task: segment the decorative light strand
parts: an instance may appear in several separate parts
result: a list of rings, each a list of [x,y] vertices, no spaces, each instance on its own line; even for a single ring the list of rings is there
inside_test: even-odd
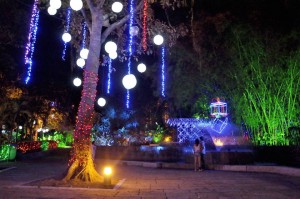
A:
[[[107,94],[110,94],[111,83],[111,79],[112,65],[112,61],[109,57],[108,68],[108,73],[107,88]]]
[[[142,46],[144,51],[148,50],[147,49],[147,9],[148,7],[147,0],[144,0],[143,11],[143,26],[142,41]]]
[[[162,97],[165,97],[165,47],[162,47],[162,58],[161,73],[161,88],[162,86],[161,90],[161,93]]]
[[[30,26],[29,31],[28,39],[26,47],[25,56],[25,65],[29,64],[28,65],[27,70],[27,76],[25,80],[25,82],[27,85],[29,81],[31,76],[32,66],[32,59],[35,47],[36,37],[36,35],[38,27],[39,15],[39,11],[37,7],[38,0],[35,0],[32,11]]]
[[[35,0],[32,11],[31,20],[29,29],[28,40],[26,46],[25,57],[24,55],[25,60],[25,64],[27,64],[29,62],[29,58],[28,55],[30,51],[31,47],[31,42],[32,42],[31,40],[33,33],[35,22],[35,17],[38,11],[37,6],[37,4],[38,0]]]
[[[70,26],[71,11],[71,9],[72,8],[68,7],[67,12],[66,23],[66,27],[65,31],[68,32],[69,32]],[[68,42],[64,42],[64,47],[62,55],[62,60],[66,61],[65,60],[65,57],[67,45]]]
[[[130,16],[128,32],[129,36],[128,50],[129,54],[128,61],[128,74],[131,74],[131,59],[132,53],[133,49],[132,51],[133,36],[134,35],[130,34],[130,30],[132,29],[133,21],[134,10],[133,9],[133,0],[130,0],[129,11],[130,9]],[[127,88],[126,102],[126,106],[129,110],[130,106],[130,93],[128,89]]]
[[[81,49],[85,48],[86,40],[86,22],[83,23],[83,29],[82,27],[83,36],[82,34],[83,37]]]

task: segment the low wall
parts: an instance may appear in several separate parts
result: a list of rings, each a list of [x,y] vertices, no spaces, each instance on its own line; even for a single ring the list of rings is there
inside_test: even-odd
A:
[[[183,147],[167,147],[157,146],[153,147],[149,146],[98,146],[96,153],[96,159],[126,160],[133,161],[159,162],[171,162],[194,163],[193,154],[191,149]],[[207,151],[205,158],[206,164],[210,165],[219,164],[254,164],[254,159],[253,152],[251,151],[214,151]]]

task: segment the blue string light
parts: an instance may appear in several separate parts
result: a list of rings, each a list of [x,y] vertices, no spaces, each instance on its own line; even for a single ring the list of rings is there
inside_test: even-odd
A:
[[[108,68],[108,73],[107,88],[107,94],[110,94],[111,83],[111,79],[112,65],[112,61],[109,57]]]
[[[67,12],[67,17],[66,22],[67,20],[65,32],[69,32],[70,26],[71,11],[71,9],[72,8],[68,7]],[[62,55],[62,60],[66,61],[65,60],[65,58],[67,43],[69,42],[64,42],[64,47]]]
[[[133,6],[134,8],[133,4],[133,0],[130,0],[130,9],[129,7],[130,13],[129,26],[128,31],[129,35],[128,52],[129,52],[128,65],[128,74],[131,74],[131,58],[133,50],[132,51],[133,36],[134,35],[130,34],[130,30],[132,29],[133,21],[133,15],[134,13]],[[129,110],[130,106],[130,93],[128,89],[127,88],[126,102],[126,106]]]
[[[82,28],[83,33],[82,37],[83,35],[83,37],[81,49],[85,48],[86,40],[86,22],[84,22],[83,25],[83,30]]]
[[[37,7],[38,0],[35,0],[32,11],[30,26],[27,44],[26,46],[25,57],[25,66],[28,65],[27,70],[27,75],[25,81],[25,82],[27,85],[31,77],[32,65],[32,60],[35,47],[36,37],[38,27],[39,15],[39,11]]]
[[[162,97],[165,97],[165,47],[162,47],[162,58],[161,73],[161,93]]]

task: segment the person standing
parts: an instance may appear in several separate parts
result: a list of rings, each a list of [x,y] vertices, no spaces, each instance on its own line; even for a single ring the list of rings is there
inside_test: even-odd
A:
[[[200,169],[201,163],[200,155],[201,151],[201,148],[199,139],[196,139],[194,145],[193,144],[194,160],[194,170],[196,171]]]
[[[205,157],[206,151],[205,142],[203,136],[201,136],[200,139],[200,149],[201,147],[200,156],[200,171],[204,170],[205,168]]]

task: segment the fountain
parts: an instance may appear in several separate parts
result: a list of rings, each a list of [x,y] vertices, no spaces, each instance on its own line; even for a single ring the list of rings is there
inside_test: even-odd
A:
[[[204,137],[208,159],[210,159],[211,163],[229,163],[233,161],[239,161],[244,162],[240,159],[240,155],[236,153],[243,153],[247,152],[246,158],[250,159],[249,158],[249,154],[252,154],[251,146],[247,136],[243,135],[241,129],[236,126],[228,122],[227,103],[222,101],[217,97],[210,105],[210,119],[182,118],[172,118],[168,119],[167,124],[171,127],[176,128],[177,132],[177,141],[182,144],[184,148],[189,148],[189,150],[184,149],[187,153],[192,154],[192,146],[195,139],[200,137],[200,136]],[[236,160],[229,160],[234,159]]]

